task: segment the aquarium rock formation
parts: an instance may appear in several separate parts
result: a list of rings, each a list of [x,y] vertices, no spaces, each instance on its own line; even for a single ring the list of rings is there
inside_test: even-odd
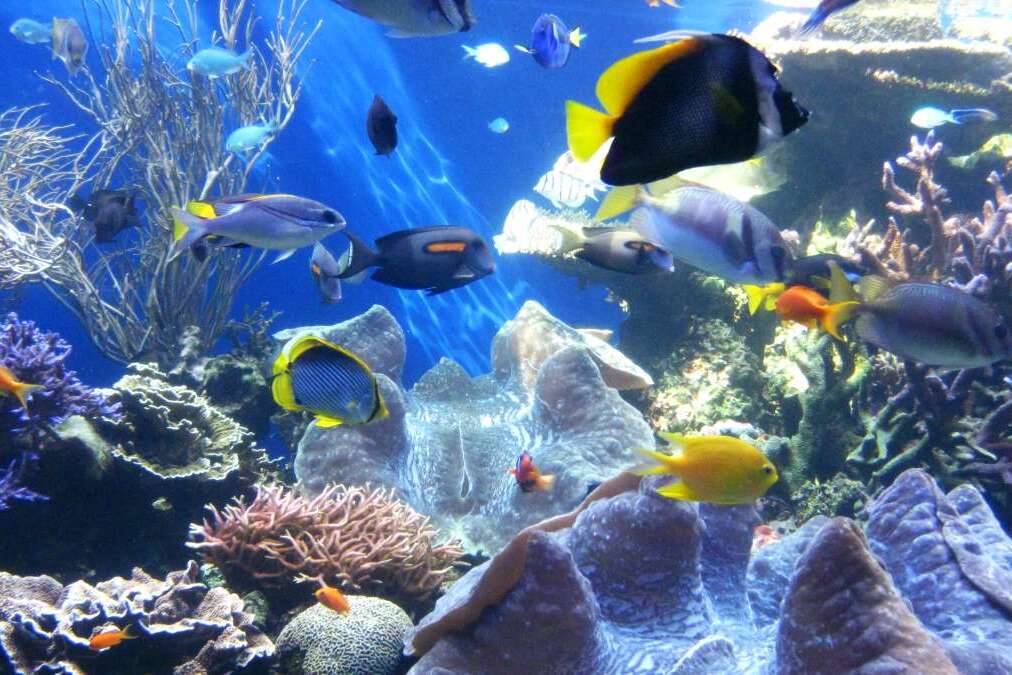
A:
[[[222,571],[232,588],[259,588],[275,597],[286,596],[289,603],[309,593],[294,590],[295,581],[323,583],[351,592],[366,591],[409,602],[425,601],[443,582],[462,552],[454,543],[436,544],[437,533],[425,517],[391,495],[393,490],[329,485],[312,500],[280,485],[256,487],[256,494],[248,505],[242,496],[220,510],[208,504],[209,519],[191,526],[188,546]]]
[[[386,310],[375,308],[364,316],[318,333],[360,354],[379,375],[380,387],[391,413],[387,419],[357,427],[322,429],[312,425],[301,439],[295,461],[295,472],[307,494],[318,495],[329,482],[371,483],[391,486],[418,511],[430,514],[440,530],[464,545],[494,551],[517,530],[540,519],[576,506],[593,484],[633,463],[633,447],[653,447],[653,434],[641,415],[608,382],[623,386],[645,374],[601,339],[574,331],[552,317],[536,303],[527,303],[493,340],[491,374],[473,378],[454,362],[445,358],[406,392],[396,383],[404,358],[403,334]],[[508,472],[522,451],[529,452],[543,472],[557,475],[551,492],[523,493]],[[285,332],[280,337],[288,339],[299,333]],[[379,325],[375,333],[364,328]]]
[[[92,585],[80,580],[65,587],[49,576],[20,577],[0,571],[0,665],[15,675],[29,675],[42,672],[86,674],[148,672],[200,673],[233,672],[274,657],[274,645],[253,621],[253,616],[244,612],[242,599],[223,588],[210,589],[198,581],[198,566],[192,562],[183,570],[170,573],[164,580],[155,579],[136,567],[129,579],[117,577]],[[137,638],[98,653],[90,648],[89,641],[96,629],[123,629],[129,626]]]
[[[943,495],[925,471],[909,470],[870,505],[866,533],[850,519],[817,517],[782,540],[766,544],[750,555],[757,515],[750,506],[725,507],[668,500],[654,493],[659,481],[623,473],[599,486],[578,509],[525,529],[491,560],[463,576],[407,637],[405,651],[422,657],[411,673],[470,672],[511,673],[532,662],[546,671],[624,673],[643,671],[675,673],[812,673],[832,663],[849,672],[895,668],[920,674],[1006,672],[1012,667],[1012,584],[1012,545],[977,490],[968,484]]]
[[[347,612],[339,613],[318,603],[301,612],[283,628],[277,639],[277,651],[284,672],[289,674],[322,675],[394,675],[400,662],[404,636],[413,625],[409,616],[399,606],[380,598],[350,595],[346,597],[350,606]]]

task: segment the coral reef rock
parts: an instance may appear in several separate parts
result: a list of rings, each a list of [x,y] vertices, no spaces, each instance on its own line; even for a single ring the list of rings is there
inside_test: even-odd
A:
[[[444,358],[407,393],[391,377],[400,373],[404,356],[403,335],[387,312],[376,307],[362,317],[319,332],[359,353],[379,373],[381,391],[391,412],[389,418],[368,425],[322,429],[312,425],[299,442],[295,473],[309,495],[319,494],[329,482],[381,484],[392,487],[418,511],[431,515],[441,531],[464,542],[465,548],[480,547],[494,552],[520,528],[578,504],[591,485],[633,463],[632,447],[654,447],[652,432],[638,411],[623,400],[607,379],[622,387],[639,370],[600,339],[571,330],[534,303],[527,303],[514,320],[506,324],[493,343],[493,373],[471,379],[458,364]],[[522,493],[507,471],[526,449],[544,473],[557,475],[551,492]],[[362,334],[359,326],[379,324],[378,338]],[[394,342],[398,344],[370,346],[369,340]],[[387,355],[397,355],[398,362],[387,361]]]
[[[411,672],[415,675],[455,672],[514,673],[536,663],[542,673],[624,673],[643,672],[728,674],[861,672],[996,673],[1012,671],[1012,583],[1012,544],[975,488],[967,484],[944,496],[925,471],[909,470],[870,506],[867,537],[852,519],[816,517],[782,540],[763,546],[750,556],[753,530],[759,518],[751,506],[727,507],[671,501],[656,495],[657,479],[621,474],[601,485],[574,511],[526,528],[491,560],[465,574],[406,637],[405,651],[421,657]]]
[[[321,605],[315,605],[303,611],[284,627],[278,637],[277,648],[284,672],[293,675],[392,675],[397,672],[404,635],[412,626],[412,620],[400,607],[383,599],[364,596],[347,596],[350,607],[346,613],[339,613]]]
[[[273,657],[275,647],[254,623],[252,615],[243,612],[243,600],[223,588],[210,589],[197,581],[198,567],[192,561],[185,570],[171,573],[163,580],[155,579],[136,567],[129,579],[116,577],[93,586],[80,580],[65,587],[48,576],[20,577],[0,572],[0,662],[1,670],[15,674],[46,673],[82,674],[160,672],[188,673],[235,672]],[[95,630],[104,631],[114,626],[120,629],[128,627],[138,638],[101,652],[91,650],[88,643]]]

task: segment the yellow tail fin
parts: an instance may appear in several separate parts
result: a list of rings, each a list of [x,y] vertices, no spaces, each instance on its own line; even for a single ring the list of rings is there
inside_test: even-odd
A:
[[[831,305],[827,308],[825,313],[822,317],[821,322],[824,329],[835,338],[842,341],[843,339],[839,332],[839,327],[848,321],[853,318],[860,303],[853,301],[846,301]]]
[[[672,469],[672,456],[662,452],[641,448],[636,448],[635,452],[651,460],[655,463],[648,466],[643,466],[632,471],[638,475],[657,475],[670,474],[674,473]]]
[[[186,234],[189,230],[189,228],[180,218],[173,214],[173,241],[176,242],[180,241]]]
[[[597,150],[611,136],[615,118],[576,101],[566,101],[567,133],[569,148],[577,161],[584,162],[589,161]]]
[[[776,299],[786,289],[783,283],[775,282],[762,287],[751,285],[744,285],[743,287],[748,298],[748,306],[750,315],[756,314],[760,307],[764,306],[767,311],[773,311],[776,307]]]
[[[576,27],[570,32],[569,37],[570,44],[574,47],[579,48],[582,46],[581,43],[587,36],[581,32],[580,27]]]
[[[28,409],[28,405],[26,395],[27,394],[44,389],[43,385],[28,384],[20,383],[14,386],[13,393],[27,413]]]
[[[601,222],[621,215],[631,210],[635,207],[637,202],[638,186],[621,186],[612,188],[603,198],[597,211],[594,215],[594,219]]]

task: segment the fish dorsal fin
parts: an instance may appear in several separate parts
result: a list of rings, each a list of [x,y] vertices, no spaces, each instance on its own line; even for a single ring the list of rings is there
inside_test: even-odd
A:
[[[378,249],[382,250],[395,244],[403,239],[416,236],[424,233],[436,231],[446,231],[448,240],[453,238],[447,228],[442,226],[432,226],[430,227],[425,227],[408,229],[395,232],[385,235],[375,240],[375,244]]]
[[[831,272],[831,276],[829,282],[829,300],[831,304],[861,300],[860,296],[856,293],[839,264],[834,261],[829,261],[827,264]]]
[[[698,52],[706,47],[706,43],[700,37],[690,37],[671,44],[635,54],[619,61],[606,70],[599,79],[596,86],[597,97],[610,115],[617,116],[622,114],[636,95],[663,68],[672,62]]]
[[[891,287],[891,283],[886,278],[876,275],[869,275],[861,279],[858,284],[858,291],[862,299],[869,302],[875,300],[885,294]]]
[[[664,440],[672,451],[679,451],[684,450],[688,439],[683,434],[671,432],[661,432],[657,435]]]

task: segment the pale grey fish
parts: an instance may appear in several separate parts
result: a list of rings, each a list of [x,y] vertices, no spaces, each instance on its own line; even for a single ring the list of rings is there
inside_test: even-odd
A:
[[[13,23],[10,27],[10,31],[13,36],[20,41],[30,44],[51,44],[52,38],[52,25],[43,23],[26,18],[20,18]]]
[[[339,276],[350,266],[350,248],[338,261],[319,241],[314,246],[310,264],[310,269],[315,281],[316,286],[322,300],[326,304],[332,304],[342,300],[342,288]]]
[[[475,25],[476,20],[469,0],[333,0],[340,6],[389,28],[388,34],[392,37],[408,37],[431,36],[467,31]]]
[[[586,240],[581,247],[574,255],[598,267],[621,273],[636,275],[668,273],[673,270],[673,257],[671,253],[651,242],[647,241],[637,232],[618,229],[608,229],[602,232],[597,228],[589,229],[585,228]]]
[[[757,209],[710,188],[693,186],[674,189],[660,199],[641,192],[639,200],[642,205],[632,215],[628,224],[648,241],[655,242],[684,263],[734,283],[760,285],[784,279],[793,261],[792,255],[776,225]]]
[[[54,18],[51,36],[52,58],[61,60],[65,65],[70,75],[74,76],[83,64],[88,47],[88,43],[80,27],[74,18]]]
[[[275,132],[276,126],[272,123],[266,124],[254,124],[241,127],[231,132],[226,141],[225,146],[227,151],[238,154],[258,148],[264,141]]]
[[[212,79],[236,73],[246,67],[252,54],[251,50],[238,54],[230,50],[217,47],[201,49],[188,61],[186,67],[188,71],[200,74]]]
[[[565,206],[571,208],[578,208],[583,205],[588,198],[597,201],[597,197],[595,193],[596,186],[570,174],[553,169],[540,178],[534,188],[535,192],[549,200],[556,209]]]
[[[320,202],[297,196],[280,194],[276,195],[239,195],[220,199],[212,204],[204,202],[192,203],[217,215],[213,217],[199,217],[187,210],[176,208],[170,209],[176,225],[173,257],[189,248],[199,260],[206,252],[207,243],[217,246],[249,246],[283,251],[273,262],[284,260],[299,248],[313,244],[329,235],[344,229],[346,223],[341,214]]]
[[[857,310],[856,330],[861,339],[902,358],[935,366],[954,368],[969,368],[989,365],[1012,356],[1012,338],[1005,320],[987,304],[968,294],[950,287],[925,283],[901,283],[879,293],[885,281],[875,278],[861,280],[861,294],[869,297]],[[869,281],[877,288],[869,289]]]

